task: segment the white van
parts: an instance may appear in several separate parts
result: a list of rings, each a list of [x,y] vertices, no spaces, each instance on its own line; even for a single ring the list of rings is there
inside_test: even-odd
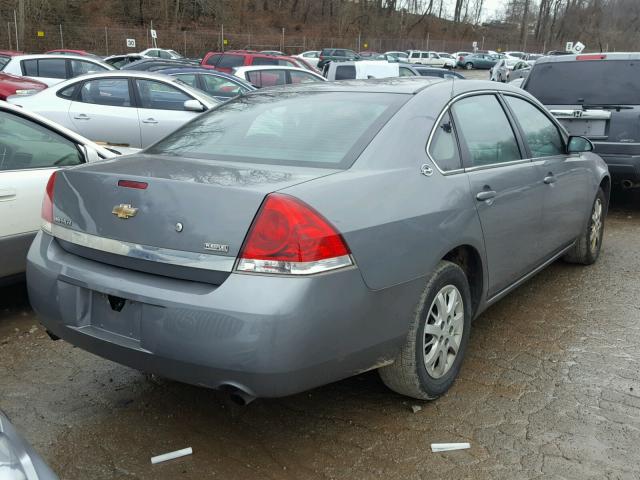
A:
[[[338,80],[361,79],[384,78],[404,76],[416,76],[412,69],[400,63],[390,63],[386,61],[357,61],[353,62],[349,61],[347,62],[331,62],[326,65],[324,69],[323,74],[327,80]]]

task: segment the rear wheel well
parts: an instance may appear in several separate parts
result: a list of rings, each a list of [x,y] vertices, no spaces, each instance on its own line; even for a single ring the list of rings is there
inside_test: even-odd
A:
[[[467,245],[463,245],[450,250],[442,259],[456,264],[461,267],[465,274],[469,283],[473,312],[476,312],[481,300],[483,287],[483,274],[482,261],[479,253],[474,247]]]

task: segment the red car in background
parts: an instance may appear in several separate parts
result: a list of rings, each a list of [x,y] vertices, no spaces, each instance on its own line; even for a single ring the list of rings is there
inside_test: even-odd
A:
[[[92,56],[94,55],[84,50],[64,49],[55,49],[49,51],[43,52],[46,54],[64,54],[75,55],[88,56]]]
[[[6,100],[8,96],[15,95],[31,95],[47,88],[47,84],[44,83],[37,80],[0,72],[0,100]]]
[[[201,67],[216,70],[227,73],[232,73],[234,68],[242,66],[261,65],[274,66],[285,66],[306,68],[294,59],[289,57],[276,56],[263,54],[245,50],[233,50],[224,52],[208,52],[201,61]]]

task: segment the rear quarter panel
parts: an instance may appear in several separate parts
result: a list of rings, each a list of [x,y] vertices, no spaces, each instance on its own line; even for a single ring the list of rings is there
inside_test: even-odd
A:
[[[472,246],[483,256],[483,239],[477,214],[469,192],[469,184],[465,174],[441,175],[426,153],[426,144],[435,119],[448,101],[451,88],[449,81],[429,87],[410,100],[383,128],[349,170],[290,188],[286,192],[297,196],[316,208],[332,222],[344,236],[369,289],[378,290],[427,276],[447,252],[457,246],[467,244]],[[429,164],[435,172],[429,177],[421,174],[422,164]]]

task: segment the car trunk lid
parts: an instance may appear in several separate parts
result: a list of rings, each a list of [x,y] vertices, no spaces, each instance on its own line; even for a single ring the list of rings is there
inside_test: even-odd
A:
[[[89,256],[101,250],[100,261],[143,270],[151,263],[166,263],[174,266],[213,270],[230,270],[256,213],[268,193],[336,172],[330,169],[205,161],[200,160],[139,155],[100,162],[80,168],[61,171],[56,181],[54,200],[54,235],[77,254]],[[134,257],[136,261],[122,263],[122,256]],[[162,273],[155,264],[152,269],[154,273]],[[185,279],[185,270],[176,275]]]

